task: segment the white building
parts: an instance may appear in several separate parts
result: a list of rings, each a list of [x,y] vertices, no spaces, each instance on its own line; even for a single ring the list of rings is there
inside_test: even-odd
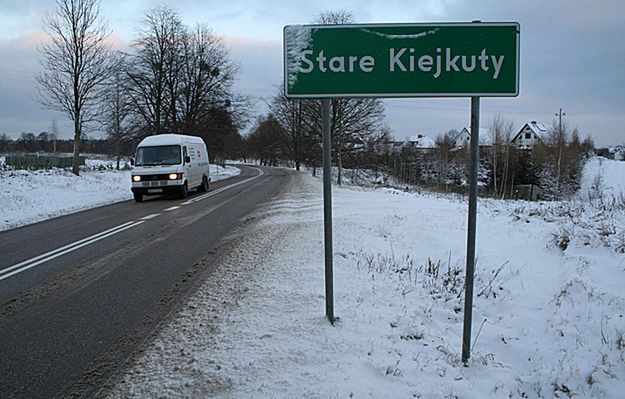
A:
[[[535,121],[531,121],[530,123],[526,123],[518,133],[514,137],[511,142],[514,147],[521,149],[531,149],[536,144],[543,141],[544,138],[548,131],[548,129],[546,125],[539,123]]]
[[[434,140],[427,136],[421,134],[417,134],[417,135],[408,139],[404,141],[397,141],[392,143],[391,150],[395,153],[399,153],[403,149],[424,150],[428,150],[436,148],[436,144]]]
[[[454,148],[457,149],[467,147],[470,145],[471,138],[470,129],[465,127],[454,137],[453,142]],[[489,128],[479,128],[479,137],[480,145],[490,145],[491,141],[491,136]]]
[[[413,147],[419,149],[429,149],[436,148],[436,144],[434,140],[431,138],[427,136],[421,134],[417,134],[417,135],[409,140],[412,144],[413,142]]]
[[[617,145],[619,146],[611,147],[609,148],[608,152],[614,156],[612,157],[616,160],[623,161],[625,160],[625,146],[621,145]]]
[[[462,148],[466,147],[470,145],[470,139],[471,137],[470,130],[465,127],[454,137],[453,142],[454,149],[455,148]]]

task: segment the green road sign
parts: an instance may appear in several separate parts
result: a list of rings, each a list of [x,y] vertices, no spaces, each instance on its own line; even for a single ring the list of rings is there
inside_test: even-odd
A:
[[[519,84],[519,43],[520,27],[518,23],[450,23],[442,24],[289,25],[284,28],[285,95],[291,98],[378,97],[464,97],[475,96],[484,97],[517,96]]]

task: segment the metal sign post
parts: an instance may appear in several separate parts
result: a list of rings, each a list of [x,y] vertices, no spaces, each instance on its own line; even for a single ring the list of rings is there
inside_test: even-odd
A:
[[[480,97],[471,97],[471,128],[470,149],[469,192],[468,227],[465,289],[464,318],[462,346],[462,361],[466,364],[470,356],[473,298],[475,259],[476,227],[477,207],[477,181],[479,162],[479,131]]]
[[[325,264],[325,286],[326,308],[326,316],[333,325],[335,319],[334,314],[333,291],[333,260],[332,237],[332,223],[331,174],[332,170],[331,161],[331,140],[330,99],[321,99],[322,113],[322,130],[323,152],[323,186],[324,208],[324,230]]]

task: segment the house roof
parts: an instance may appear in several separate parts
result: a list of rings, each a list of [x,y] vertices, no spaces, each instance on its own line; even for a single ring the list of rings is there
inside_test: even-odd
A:
[[[391,146],[394,151],[398,151],[403,148],[407,148],[426,149],[436,148],[436,144],[433,139],[424,135],[418,134],[404,141],[396,141],[392,142]]]
[[[542,136],[546,133],[548,129],[546,125],[541,123],[537,123],[536,121],[532,121],[532,122],[526,124],[536,135],[542,138]]]
[[[414,137],[409,139],[410,142],[417,148],[436,148],[436,144],[434,140],[433,139],[429,137],[424,135],[419,134]]]
[[[548,130],[547,125],[534,121],[530,121],[532,122],[525,123],[511,141],[515,141],[527,127],[542,141]]]

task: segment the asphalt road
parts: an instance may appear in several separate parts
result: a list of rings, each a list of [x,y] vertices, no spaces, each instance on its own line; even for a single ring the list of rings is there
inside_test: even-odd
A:
[[[0,233],[0,398],[94,397],[102,393],[102,389],[168,316],[193,289],[218,269],[218,255],[228,249],[227,235],[258,205],[285,188],[290,178],[288,170],[242,167],[241,176],[213,183],[208,193],[193,193],[186,199],[155,197],[140,203],[128,201],[85,211]]]

